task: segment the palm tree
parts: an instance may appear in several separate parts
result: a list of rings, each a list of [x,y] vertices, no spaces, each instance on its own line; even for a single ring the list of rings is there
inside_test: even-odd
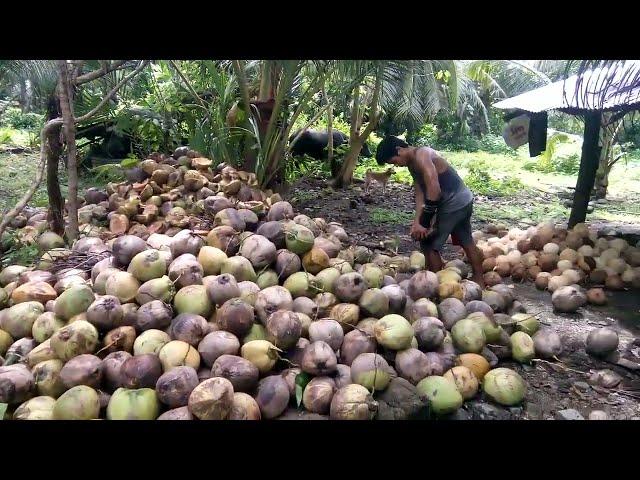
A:
[[[45,109],[55,89],[57,81],[55,66],[55,62],[51,60],[0,60],[0,87],[11,95],[27,96],[31,99],[29,107],[34,104],[43,109]],[[21,98],[21,102],[25,108],[25,98]]]
[[[387,130],[394,124],[419,125],[443,108],[450,107],[458,103],[459,85],[455,61],[417,60],[402,61],[392,60],[358,60],[356,61],[338,61],[335,65],[335,75],[343,91],[348,91],[353,99],[351,114],[350,145],[339,172],[334,180],[336,186],[344,186],[351,183],[359,154],[370,133],[375,130],[384,116],[383,129]],[[364,125],[365,114],[368,114],[368,122]]]
[[[231,63],[238,82],[241,100],[241,104],[245,119],[244,131],[248,133],[252,140],[245,151],[245,168],[254,171],[261,186],[268,187],[281,183],[285,163],[288,157],[286,146],[293,125],[302,112],[308,108],[311,98],[322,88],[330,62],[297,60],[269,60],[244,62],[235,59]]]

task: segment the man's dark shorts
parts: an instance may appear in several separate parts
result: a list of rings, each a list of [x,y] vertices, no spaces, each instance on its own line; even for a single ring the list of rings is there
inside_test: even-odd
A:
[[[472,235],[471,218],[473,210],[473,200],[465,207],[453,212],[448,212],[443,214],[437,213],[433,229],[425,238],[420,241],[421,248],[424,250],[431,250],[440,251],[451,234],[453,244],[461,246],[466,246],[474,243]],[[426,228],[429,228],[423,216],[421,220],[421,225]]]

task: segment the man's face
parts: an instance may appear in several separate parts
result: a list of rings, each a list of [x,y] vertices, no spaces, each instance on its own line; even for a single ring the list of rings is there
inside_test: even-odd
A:
[[[408,148],[397,147],[397,154],[388,160],[388,163],[398,166],[407,166],[408,160],[409,159],[407,154],[409,150]]]

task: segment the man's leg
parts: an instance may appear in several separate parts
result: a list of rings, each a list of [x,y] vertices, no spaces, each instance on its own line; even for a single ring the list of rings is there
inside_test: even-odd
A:
[[[428,248],[423,251],[425,255],[427,264],[427,269],[435,273],[443,269],[443,261],[441,257],[439,251]]]
[[[464,245],[462,247],[465,252],[467,257],[471,264],[473,272],[472,278],[474,282],[478,283],[484,290],[485,287],[483,277],[483,268],[482,270],[483,255],[474,242],[470,244]]]
[[[470,204],[464,211],[465,216],[463,220],[458,223],[453,230],[453,234],[455,235],[462,247],[472,267],[473,273],[472,277],[473,281],[477,283],[484,289],[483,271],[482,267],[483,255],[476,245],[472,235],[471,218],[473,208],[473,204]]]
[[[443,227],[442,223],[437,216],[432,230],[420,243],[422,252],[425,256],[427,270],[434,272],[434,273],[442,270],[444,263],[440,254],[440,250],[446,241],[449,235],[448,230],[441,228]]]

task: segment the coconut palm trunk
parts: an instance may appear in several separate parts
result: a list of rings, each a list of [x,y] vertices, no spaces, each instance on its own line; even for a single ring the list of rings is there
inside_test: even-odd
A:
[[[351,121],[350,138],[350,146],[344,158],[343,163],[334,182],[336,187],[344,187],[351,184],[361,149],[371,133],[376,127],[380,117],[379,106],[379,102],[383,81],[383,67],[381,64],[376,70],[376,76],[374,90],[368,107],[370,114],[370,120],[363,132],[360,132],[362,117],[364,113],[360,108],[360,85],[356,86],[353,97],[354,99]]]

